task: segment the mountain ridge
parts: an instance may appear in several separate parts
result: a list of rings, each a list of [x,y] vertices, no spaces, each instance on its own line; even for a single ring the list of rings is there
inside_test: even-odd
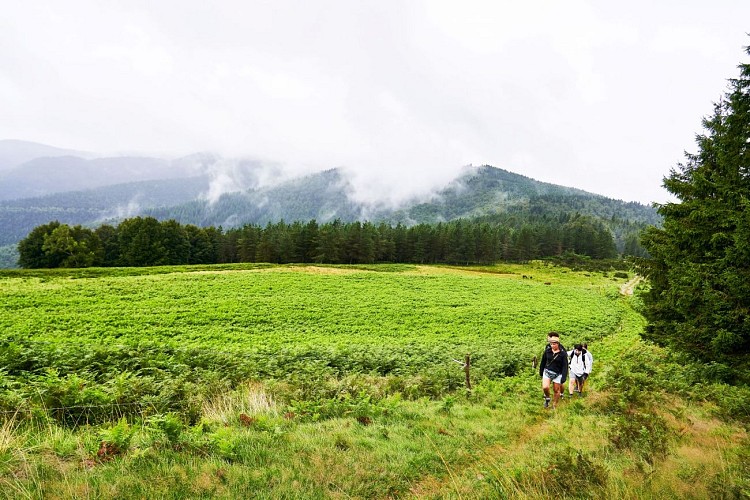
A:
[[[74,163],[85,167],[81,172],[89,172],[92,166],[118,167],[122,171],[117,175],[109,174],[109,184],[30,197],[0,200],[0,245],[14,245],[36,226],[56,220],[62,223],[94,227],[104,222],[116,223],[126,217],[152,216],[160,220],[174,219],[183,224],[229,228],[248,224],[263,225],[283,220],[287,222],[315,220],[322,223],[338,219],[344,222],[365,221],[408,225],[445,222],[459,218],[483,218],[500,223],[510,217],[525,219],[553,218],[563,213],[588,215],[605,221],[611,229],[621,250],[625,236],[645,225],[659,224],[660,219],[654,208],[639,203],[616,200],[575,188],[539,181],[524,175],[488,165],[464,167],[459,175],[440,189],[423,196],[411,198],[395,206],[382,202],[365,202],[357,200],[355,188],[345,170],[336,168],[290,178],[280,178],[278,167],[253,160],[225,160],[209,153],[198,153],[174,160],[128,157],[89,160],[75,157]],[[6,172],[1,175],[0,191],[15,192],[14,177]],[[154,165],[154,170],[145,174],[154,178],[116,183],[134,172],[136,177],[144,173],[144,165]],[[46,177],[38,182],[59,190],[76,183],[53,183]],[[41,161],[47,167],[67,161],[57,157]],[[34,159],[18,167],[33,171]]]
[[[95,156],[91,153],[85,152],[51,146],[35,142],[9,139],[0,140],[0,172],[12,169],[24,163],[37,158],[48,157],[72,156],[89,159]]]

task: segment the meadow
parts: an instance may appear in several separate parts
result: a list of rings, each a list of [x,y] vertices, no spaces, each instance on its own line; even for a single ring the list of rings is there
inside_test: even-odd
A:
[[[463,268],[443,266],[381,265],[366,266],[232,265],[115,269],[4,271],[0,276],[0,497],[255,498],[476,498],[602,495],[638,496],[664,492],[674,495],[742,492],[747,486],[742,460],[747,452],[745,422],[732,405],[742,405],[747,393],[716,385],[707,388],[710,400],[690,398],[685,386],[655,387],[656,381],[671,380],[676,365],[661,351],[638,340],[644,321],[637,311],[637,298],[622,296],[619,288],[628,280],[600,272],[580,272],[541,263]],[[542,410],[539,380],[531,366],[551,330],[560,331],[565,345],[587,341],[598,359],[589,395],[552,411]],[[642,354],[656,364],[632,385],[653,390],[634,393],[611,368],[643,365]],[[465,391],[461,359],[470,353],[473,391]],[[682,446],[685,436],[712,443],[709,450]],[[687,492],[678,479],[686,475],[702,478]],[[554,449],[552,456],[539,459],[539,450]],[[709,475],[705,460],[719,465]],[[676,401],[668,410],[662,400]]]

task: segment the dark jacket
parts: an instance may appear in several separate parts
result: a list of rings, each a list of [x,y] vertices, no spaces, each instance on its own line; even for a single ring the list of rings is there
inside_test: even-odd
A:
[[[562,375],[562,384],[566,381],[568,374],[568,356],[563,346],[559,344],[560,350],[557,354],[554,353],[549,345],[544,350],[539,367],[539,373],[542,377],[545,369],[546,369]]]

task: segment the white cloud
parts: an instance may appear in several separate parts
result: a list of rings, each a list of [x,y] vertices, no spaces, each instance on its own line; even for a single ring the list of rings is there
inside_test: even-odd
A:
[[[6,5],[0,24],[0,138],[27,139],[75,149],[177,154],[213,149],[227,157],[245,155],[283,163],[287,170],[299,172],[341,166],[353,171],[358,196],[364,199],[385,198],[394,200],[429,190],[453,177],[464,164],[490,164],[543,180],[581,188],[618,198],[648,202],[667,198],[660,181],[682,157],[682,150],[693,150],[693,136],[743,56],[750,6],[747,2],[632,2],[627,5],[578,0],[491,1],[351,2],[328,0],[307,4],[289,1],[223,1],[212,4],[190,0],[99,2],[80,0],[61,2],[41,1]]]

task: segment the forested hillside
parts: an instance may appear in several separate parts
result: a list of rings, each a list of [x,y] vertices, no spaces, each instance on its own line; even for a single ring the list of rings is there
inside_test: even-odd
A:
[[[274,187],[224,195],[215,203],[195,201],[180,206],[147,210],[146,214],[161,220],[174,219],[182,223],[209,226],[236,227],[246,224],[263,225],[280,221],[310,221],[327,222],[337,219],[346,222],[369,220],[397,225],[431,224],[459,219],[482,217],[485,221],[517,228],[525,225],[554,224],[577,215],[587,215],[602,221],[611,231],[618,251],[636,255],[641,253],[638,236],[643,228],[649,225],[659,224],[659,217],[654,208],[637,203],[614,200],[575,189],[539,182],[524,176],[490,166],[471,167],[461,176],[444,189],[425,200],[414,199],[395,209],[356,203],[349,195],[352,189],[341,172],[335,169],[280,184]]]
[[[489,166],[469,167],[463,174],[431,199],[397,211],[391,216],[395,222],[406,222],[412,220],[418,222],[435,222],[462,217],[502,213],[524,213],[534,215],[540,215],[566,211],[574,211],[602,218],[609,218],[613,216],[634,221],[654,224],[658,222],[658,216],[652,208],[636,203],[627,203],[586,192],[578,189],[541,182],[506,170]]]
[[[121,220],[126,217],[137,215],[147,208],[182,203],[196,198],[208,189],[209,181],[205,176],[187,178],[126,183],[88,190],[58,193],[40,197],[15,200],[0,201],[0,246],[16,243],[26,236],[34,227],[56,220],[68,224],[93,226],[108,220]]]
[[[545,183],[501,169],[488,166],[466,168],[462,174],[443,189],[427,197],[411,199],[395,207],[357,201],[353,187],[343,171],[334,169],[272,184],[265,178],[274,173],[261,163],[249,161],[237,163],[231,175],[242,178],[221,187],[222,176],[207,166],[217,158],[198,155],[158,165],[168,170],[201,171],[201,175],[116,184],[91,189],[56,193],[35,197],[0,201],[0,246],[16,244],[36,227],[55,221],[70,226],[79,225],[93,229],[104,223],[115,224],[129,217],[150,216],[162,221],[173,220],[181,224],[228,229],[271,224],[315,221],[322,224],[335,221],[410,226],[418,224],[436,224],[461,219],[476,219],[481,222],[503,227],[505,232],[529,241],[524,250],[508,252],[522,259],[561,254],[561,248],[575,246],[556,243],[564,239],[558,234],[568,221],[584,216],[606,228],[611,233],[617,253],[632,255],[644,255],[638,236],[645,227],[659,224],[659,216],[652,207],[611,199],[572,188]],[[47,158],[42,163],[66,160],[70,158]],[[588,249],[580,253],[591,255],[603,253]],[[20,166],[3,177],[10,180]],[[92,166],[89,160],[77,159],[84,165]],[[231,191],[243,185],[252,187],[239,191]],[[125,166],[129,160],[124,158],[118,160]]]
[[[315,220],[326,222],[336,219],[349,222],[361,219],[364,205],[350,199],[351,187],[338,169],[331,169],[326,171],[291,180],[275,186],[224,194],[214,203],[204,199],[196,200],[177,206],[145,210],[143,215],[149,215],[161,220],[173,219],[182,223],[206,226],[238,227],[245,224],[264,224],[281,220],[290,221],[304,221]]]

